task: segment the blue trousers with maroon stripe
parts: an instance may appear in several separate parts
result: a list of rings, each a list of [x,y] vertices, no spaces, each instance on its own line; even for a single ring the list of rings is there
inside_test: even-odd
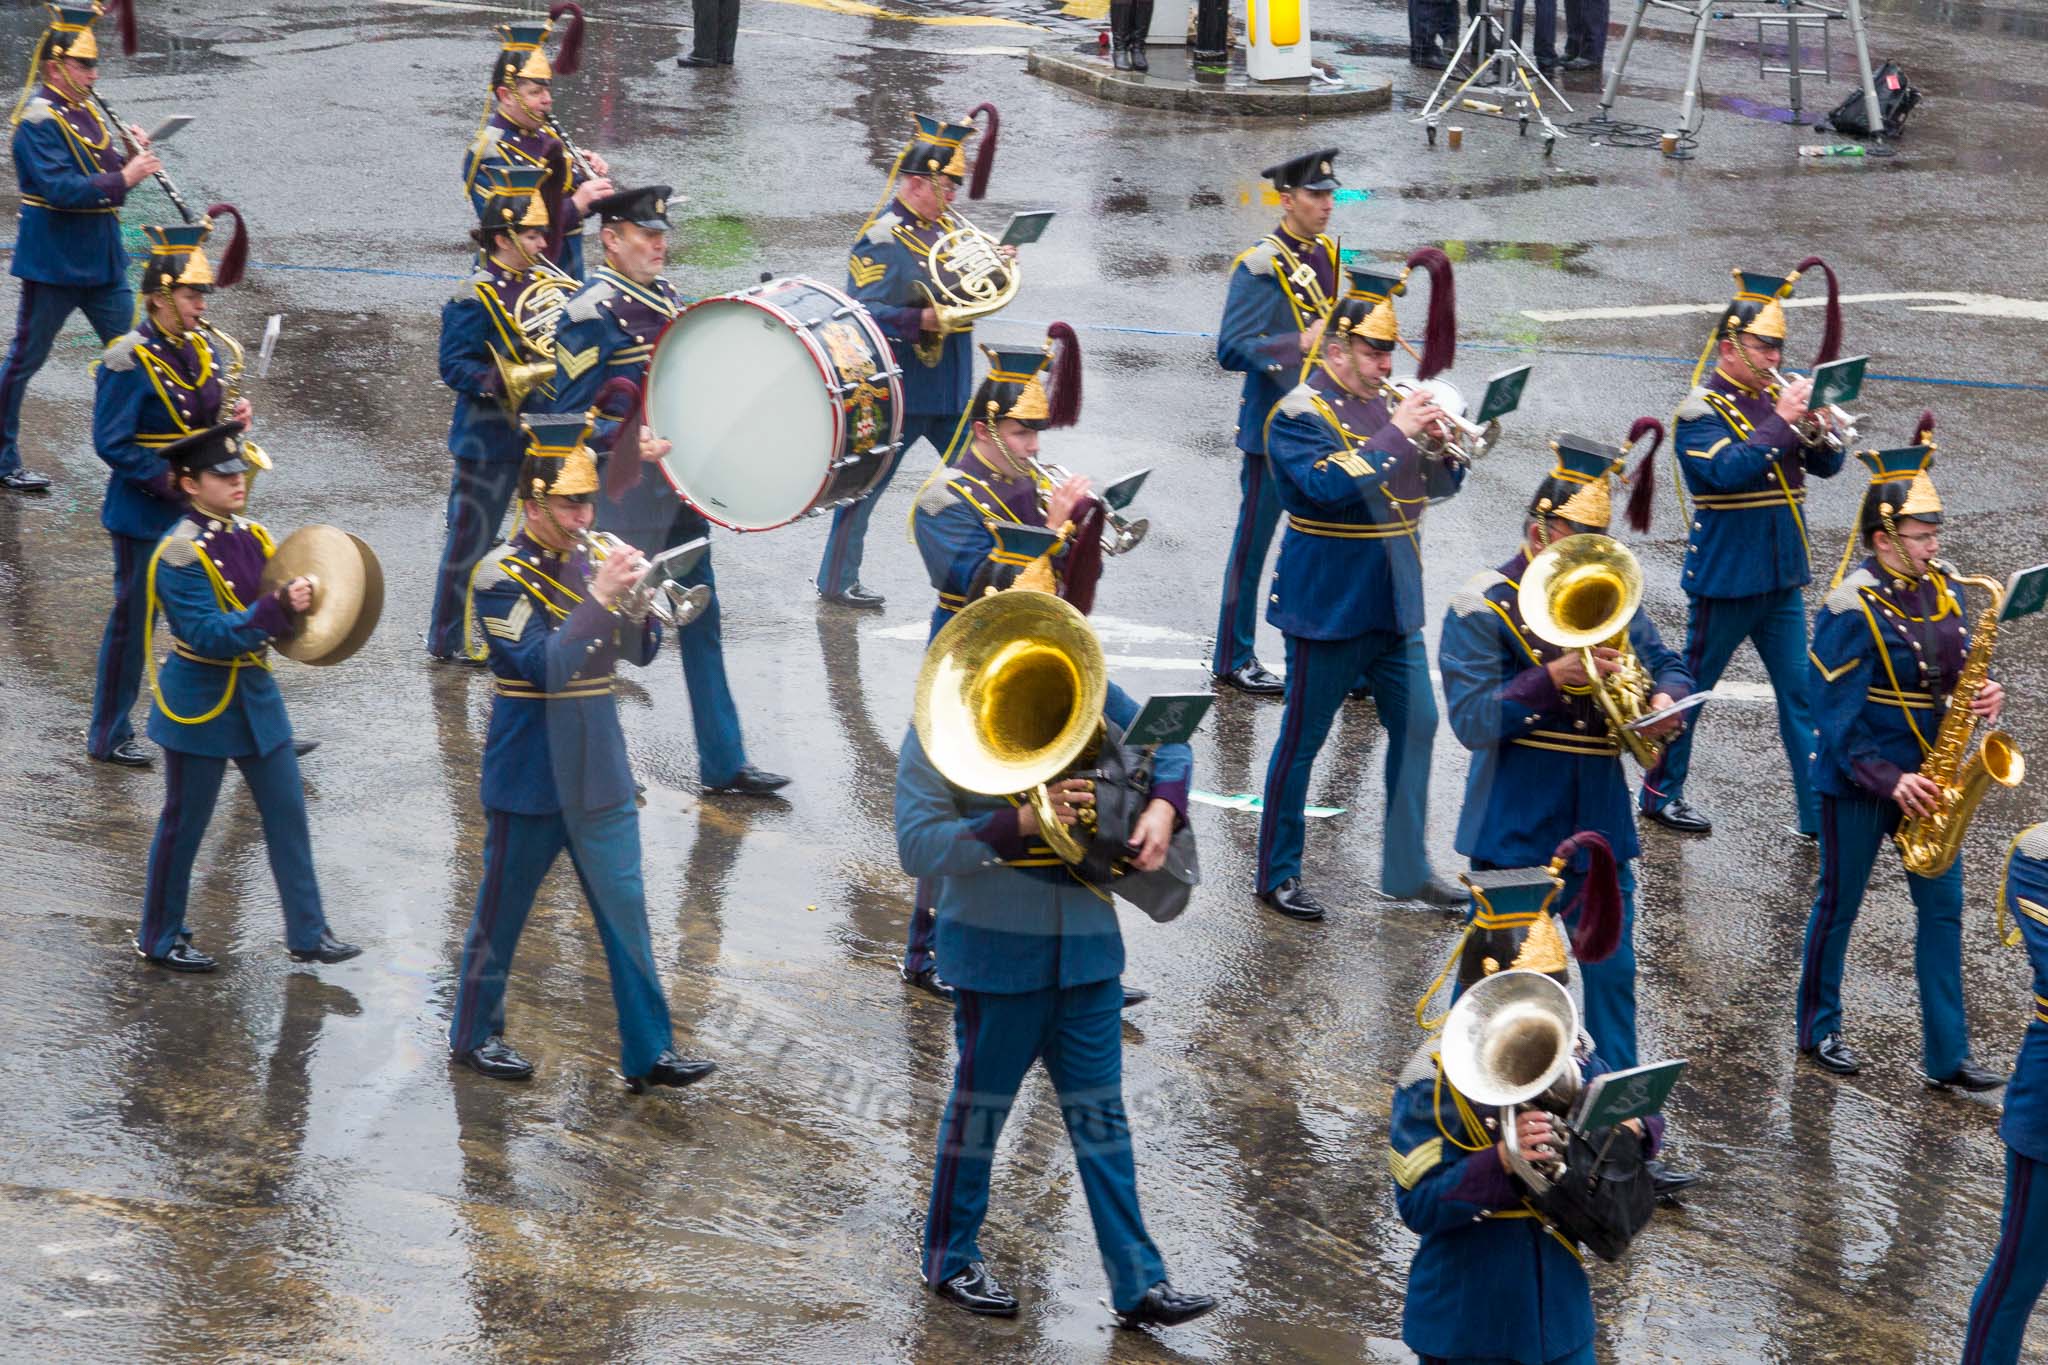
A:
[[[1072,987],[1003,995],[957,989],[954,1024],[957,1058],[953,1088],[943,1114],[925,1234],[923,1268],[927,1282],[935,1287],[984,1257],[977,1239],[988,1205],[990,1171],[996,1145],[1025,1076],[1034,1062],[1042,1062],[1058,1096],[1116,1311],[1132,1310],[1151,1286],[1167,1277],[1162,1257],[1144,1227],[1138,1201],[1133,1153],[1122,1088],[1121,983],[1113,979]]]
[[[73,311],[82,311],[104,345],[127,331],[134,321],[135,304],[132,290],[125,277],[98,287],[61,286],[22,279],[17,324],[9,353],[0,370],[0,475],[21,468],[18,440],[21,412],[29,382],[47,360],[55,340]]]
[[[1797,1002],[1799,1047],[1808,1048],[1842,1027],[1841,988],[1849,938],[1880,851],[1888,847],[1901,815],[1895,802],[1825,795],[1820,798],[1820,870],[1816,895],[1806,932]],[[1961,972],[1962,863],[1960,859],[1934,879],[1904,874],[1917,917],[1914,958],[1923,1033],[1923,1062],[1928,1076],[1948,1078],[1968,1055],[1968,1029],[1963,1006]]]
[[[449,1038],[452,1052],[464,1054],[505,1031],[504,999],[512,958],[541,883],[561,852],[568,850],[605,952],[621,1041],[621,1075],[642,1077],[672,1041],[670,1016],[654,960],[646,911],[637,810],[630,801],[601,811],[529,815],[487,809],[483,878],[465,938]]]
[[[1818,799],[1810,779],[1810,757],[1815,743],[1810,701],[1811,671],[1808,650],[1808,631],[1802,589],[1796,587],[1740,598],[1690,597],[1685,661],[1700,691],[1717,685],[1737,648],[1746,640],[1754,644],[1774,690],[1781,740],[1789,760],[1794,785],[1799,832],[1810,835],[1817,831]],[[1644,775],[1640,804],[1644,810],[1655,811],[1682,797],[1696,732],[1712,704],[1695,711],[1682,732],[1669,743],[1659,764]]]
[[[2005,1203],[2000,1236],[1992,1260],[1974,1296],[1969,1314],[1962,1365],[2011,1365],[2019,1360],[2029,1318],[2048,1281],[2048,1189],[2035,1189],[2044,1173],[2044,1165],[2008,1147]]]
[[[1220,610],[1212,655],[1212,673],[1222,677],[1253,661],[1256,627],[1263,597],[1264,568],[1281,509],[1268,458],[1262,453],[1242,452],[1241,501],[1224,578]]]
[[[935,900],[935,884],[930,878],[917,878],[912,914],[908,925],[903,970],[907,975],[916,975],[935,964],[934,938],[936,923]]]
[[[864,556],[864,538],[876,505],[889,485],[907,450],[920,438],[927,439],[942,459],[959,423],[958,414],[948,415],[909,415],[904,420],[901,439],[882,478],[859,500],[836,508],[815,584],[822,595],[839,594],[859,582]]]
[[[186,915],[192,869],[224,779],[227,759],[168,750],[164,750],[165,802],[151,849],[137,947],[147,957],[162,957],[180,940],[190,941]],[[287,741],[264,755],[235,757],[258,811],[270,864],[282,904],[288,948],[300,951],[316,948],[326,925],[312,859],[302,781],[294,747]]]
[[[135,737],[130,714],[138,697],[145,669],[144,648],[147,602],[146,571],[156,543],[111,533],[114,564],[114,602],[107,621],[98,658],[92,718],[88,732],[88,751],[91,757],[104,760],[114,748]]]
[[[1380,723],[1389,733],[1385,770],[1386,808],[1380,889],[1391,896],[1404,897],[1417,893],[1430,877],[1425,834],[1431,752],[1439,715],[1421,633],[1371,632],[1345,640],[1316,640],[1286,635],[1287,678],[1282,725],[1266,774],[1258,850],[1258,890],[1263,893],[1300,874],[1308,787],[1313,763],[1348,692],[1362,681],[1374,698]]]
[[[464,639],[469,582],[476,566],[489,550],[516,489],[520,460],[457,460],[454,465],[446,513],[446,541],[437,576],[427,640],[429,652],[444,659],[462,654],[471,644]]]

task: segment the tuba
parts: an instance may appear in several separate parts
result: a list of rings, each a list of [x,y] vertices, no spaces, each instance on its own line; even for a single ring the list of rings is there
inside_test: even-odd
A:
[[[509,359],[493,350],[492,357],[501,379],[505,406],[515,414],[536,386],[552,377],[556,367],[554,335],[568,299],[581,287],[579,282],[544,260],[537,262],[516,302],[512,316],[523,351],[533,359]]]
[[[245,348],[228,333],[211,324],[202,316],[195,325],[212,343],[216,343],[227,351],[228,357],[223,383],[220,418],[224,421],[241,397],[241,383],[246,364]],[[249,481],[252,485],[255,474],[272,470],[275,466],[266,451],[245,436],[242,440],[242,458],[253,467]]]
[[[1000,256],[997,242],[955,210],[947,210],[952,227],[938,236],[919,261],[924,276],[914,286],[937,315],[939,325],[930,342],[920,340],[915,347],[919,360],[928,366],[938,364],[945,336],[969,329],[976,320],[998,311],[1013,300],[1022,282],[1019,263]]]
[[[1578,651],[1583,659],[1591,690],[1617,738],[1648,769],[1662,757],[1664,744],[1627,727],[1646,715],[1653,682],[1629,643],[1627,629],[1643,595],[1643,579],[1637,559],[1623,544],[1607,535],[1584,533],[1557,540],[1531,561],[1521,580],[1517,606],[1532,633],[1557,648]],[[1602,644],[1619,650],[1622,667],[1612,674],[1601,674],[1591,651]]]
[[[1502,435],[1501,423],[1495,418],[1482,427],[1467,420],[1468,406],[1455,386],[1441,378],[1419,381],[1383,380],[1382,388],[1390,410],[1415,391],[1427,392],[1446,414],[1445,422],[1418,437],[1414,443],[1425,458],[1470,467],[1497,445]]]
[[[1937,877],[1955,862],[1968,823],[1991,783],[2014,788],[2025,778],[2025,759],[2015,744],[1999,730],[1988,730],[1976,752],[1966,754],[1981,720],[1969,707],[1988,677],[1991,656],[1997,640],[1999,615],[2005,596],[2003,585],[1992,577],[1961,574],[1952,563],[1936,560],[1932,566],[1952,581],[1979,587],[1989,595],[1989,604],[1979,616],[1969,652],[1932,747],[1919,772],[1941,787],[1939,808],[1933,816],[1905,818],[1894,836],[1907,870],[1923,877]]]
[[[1464,990],[1446,1017],[1438,1044],[1444,1078],[1472,1103],[1497,1107],[1507,1164],[1539,1196],[1548,1192],[1561,1162],[1532,1163],[1519,1150],[1515,1119],[1517,1108],[1530,1104],[1563,1115],[1577,1098],[1582,1082],[1574,1051],[1579,1032],[1578,1012],[1567,990],[1549,976],[1532,970],[1510,969],[1483,978]]]

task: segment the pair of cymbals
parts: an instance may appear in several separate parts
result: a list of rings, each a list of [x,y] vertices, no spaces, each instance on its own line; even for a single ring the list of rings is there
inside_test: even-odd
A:
[[[275,647],[288,658],[316,666],[334,665],[348,659],[370,638],[381,616],[385,586],[380,561],[364,540],[331,525],[313,524],[299,529],[277,545],[261,576],[261,587],[269,592],[301,576],[315,580],[313,606],[300,616],[298,629],[291,638],[279,641]]]

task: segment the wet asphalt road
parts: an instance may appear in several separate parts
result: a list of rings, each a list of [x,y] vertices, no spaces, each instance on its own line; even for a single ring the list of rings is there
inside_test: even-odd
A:
[[[377,547],[391,585],[382,629],[345,667],[279,666],[298,731],[326,741],[305,772],[327,912],[367,953],[341,968],[293,969],[248,798],[231,783],[195,877],[193,924],[224,972],[186,980],[139,968],[129,947],[162,778],[90,764],[82,748],[109,569],[88,426],[90,336],[75,322],[28,399],[24,453],[58,482],[46,500],[0,499],[0,683],[6,693],[0,895],[0,1354],[10,1358],[601,1359],[1407,1359],[1397,1340],[1410,1235],[1394,1215],[1384,1150],[1389,1084],[1417,1038],[1410,1007],[1451,946],[1450,919],[1375,901],[1381,740],[1368,706],[1349,708],[1319,764],[1311,799],[1356,810],[1312,825],[1307,868],[1337,913],[1316,928],[1284,923],[1250,901],[1255,816],[1197,808],[1209,884],[1177,925],[1126,916],[1132,979],[1156,993],[1126,1024],[1126,1069],[1147,1219],[1179,1284],[1221,1296],[1217,1315],[1155,1339],[1116,1333],[1055,1103],[1035,1078],[1005,1139],[984,1246],[1026,1307],[1013,1324],[970,1319],[920,1289],[915,1256],[950,1049],[949,1015],[895,977],[911,886],[894,862],[891,781],[931,600],[902,519],[930,452],[915,451],[875,517],[865,580],[891,598],[880,617],[818,607],[810,586],[823,524],[716,543],[730,664],[754,761],[796,775],[785,803],[701,797],[673,651],[626,690],[655,943],[683,1047],[722,1062],[703,1088],[636,1101],[620,1093],[605,967],[572,878],[551,880],[521,948],[509,1032],[541,1069],[525,1088],[449,1073],[443,1041],[455,959],[480,870],[476,784],[488,685],[421,657],[445,488],[448,397],[433,378],[438,308],[466,266],[458,169],[505,6],[221,2],[173,46],[155,13],[136,61],[108,54],[103,89],[132,120],[198,113],[167,157],[189,200],[238,202],[256,231],[250,281],[215,300],[213,319],[247,339],[287,314],[277,370],[251,394],[276,464],[252,510],[274,530],[338,522]],[[1522,357],[1538,370],[1510,439],[1428,523],[1431,616],[1464,578],[1507,557],[1550,431],[1613,432],[1676,403],[1710,313],[1537,322],[1525,312],[1720,302],[1733,264],[1768,270],[1824,253],[1854,294],[1948,291],[2031,301],[1949,312],[1893,297],[1848,307],[1849,349],[1873,354],[1866,435],[1903,445],[1922,406],[1938,410],[1949,554],[1998,575],[2042,558],[2042,184],[2047,26],[2022,7],[1879,0],[1874,33],[1930,94],[1897,161],[1800,164],[1791,148],[1827,137],[1785,125],[1734,24],[1717,26],[1698,160],[1566,142],[1548,162],[1503,125],[1473,125],[1461,153],[1427,149],[1401,109],[1423,94],[1395,5],[1319,5],[1336,62],[1395,80],[1397,111],[1305,126],[1186,118],[1106,106],[1023,75],[1021,48],[1085,31],[1049,4],[749,3],[733,71],[677,73],[686,7],[613,0],[557,113],[627,179],[678,184],[672,277],[692,296],[750,284],[763,269],[841,279],[844,252],[916,112],[999,101],[1005,124],[986,223],[1028,206],[1062,213],[989,341],[1029,342],[1051,318],[1076,322],[1088,349],[1088,415],[1048,453],[1100,477],[1150,464],[1151,540],[1108,572],[1097,622],[1119,677],[1134,693],[1199,687],[1236,488],[1234,394],[1209,341],[1231,256],[1271,225],[1257,168],[1327,141],[1343,148],[1336,232],[1377,260],[1437,241],[1457,259],[1465,392]],[[1639,920],[1643,1053],[1692,1059],[1673,1108],[1678,1157],[1713,1181],[1595,1279],[1603,1359],[1774,1362],[1950,1360],[1996,1229],[2003,1167],[1994,1105],[1922,1092],[1904,885],[1880,873],[1852,950],[1846,1009],[1865,1074],[1842,1082],[1793,1064],[1791,997],[1815,857],[1782,831],[1792,807],[1760,667],[1745,654],[1699,748],[1691,796],[1718,820],[1711,841],[1646,831]],[[1966,987],[1978,1058],[2006,1065],[2027,1016],[2027,969],[1989,931],[1996,859],[2040,795],[1993,795],[1969,842]],[[1279,707],[1227,695],[1197,743],[1197,785],[1225,795],[1258,790]],[[2047,753],[2048,637],[2028,622],[1999,651],[2015,739]],[[1681,529],[1668,496],[1640,551],[1666,636],[1682,638]],[[1669,38],[1640,47],[1618,116],[1667,121],[1684,55]],[[1445,731],[1432,775],[1432,846],[1445,873],[1465,762]],[[1808,504],[1825,575],[1858,497],[1847,476]],[[25,52],[40,12],[9,7],[4,49]],[[1811,353],[1819,315],[1795,309],[1793,351]]]

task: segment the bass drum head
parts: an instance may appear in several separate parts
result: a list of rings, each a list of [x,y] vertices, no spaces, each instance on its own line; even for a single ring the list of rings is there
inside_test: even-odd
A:
[[[653,354],[647,381],[647,411],[650,428],[674,447],[662,462],[676,489],[711,520],[738,530],[761,530],[783,525],[808,511],[829,475],[837,436],[835,400],[808,345],[778,314],[740,299],[710,298],[693,305],[675,320]]]

